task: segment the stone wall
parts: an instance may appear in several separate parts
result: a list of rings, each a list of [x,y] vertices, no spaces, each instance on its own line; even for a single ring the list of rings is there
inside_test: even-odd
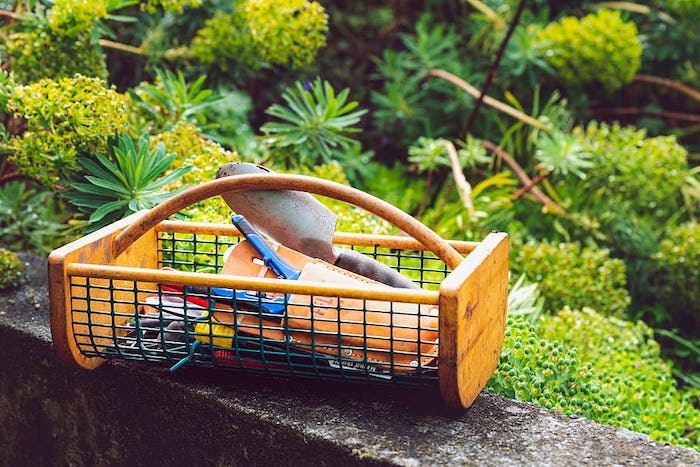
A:
[[[435,392],[267,377],[200,369],[184,369],[172,374],[160,367],[113,361],[93,371],[66,369],[56,361],[50,340],[45,259],[26,255],[31,278],[20,290],[0,293],[0,465],[184,465],[355,465],[360,464],[443,465],[572,465],[700,465],[700,452],[653,443],[647,436],[561,415],[483,392],[469,410],[449,413],[442,407]]]

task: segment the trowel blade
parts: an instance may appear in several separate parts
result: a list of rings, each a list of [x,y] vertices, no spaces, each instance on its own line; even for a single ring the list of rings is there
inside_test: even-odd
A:
[[[287,190],[249,190],[251,191],[225,192],[221,196],[233,211],[243,216],[258,229],[272,239],[290,248],[312,257],[321,259],[330,263],[335,263],[336,255],[333,246],[333,237],[337,222],[337,216],[309,193]],[[255,164],[239,162],[224,165],[217,172],[217,178],[247,174],[259,174],[272,173],[269,169]]]

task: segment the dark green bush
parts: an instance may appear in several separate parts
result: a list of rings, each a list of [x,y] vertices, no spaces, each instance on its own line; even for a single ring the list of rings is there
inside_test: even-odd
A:
[[[19,181],[11,181],[0,186],[0,247],[10,248],[14,251],[30,251],[42,254],[46,254],[63,242],[67,227],[60,214],[60,210],[53,193],[49,191],[40,191]]]
[[[663,302],[673,309],[682,313],[686,318],[677,323],[680,327],[691,326],[694,321],[697,326],[697,320],[700,315],[700,224],[696,222],[691,222],[670,230],[667,236],[662,240],[660,250],[655,257],[656,264],[658,271],[662,276],[663,286],[660,291]]]
[[[551,244],[541,243],[539,244],[526,244],[514,249],[511,259],[511,270],[516,277],[523,273],[532,282],[538,283],[546,304],[546,309],[555,312],[566,306],[581,308],[585,306],[595,307],[607,315],[621,315],[629,305],[631,299],[626,289],[625,266],[621,260],[610,258],[607,250],[582,247],[578,244],[571,243]]]

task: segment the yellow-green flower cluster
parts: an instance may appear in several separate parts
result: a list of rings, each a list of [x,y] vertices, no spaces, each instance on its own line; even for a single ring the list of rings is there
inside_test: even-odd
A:
[[[286,67],[298,68],[311,63],[320,49],[325,46],[328,29],[328,20],[326,12],[318,2],[305,0],[243,0],[235,4],[236,10],[232,13],[217,12],[213,17],[206,21],[204,27],[198,31],[190,46],[190,54],[205,64],[214,64],[225,70],[231,68],[230,63],[240,63],[257,70],[265,63]]]
[[[170,167],[170,171],[182,166],[189,166],[193,168],[173,185],[168,186],[165,190],[173,190],[190,185],[195,185],[215,179],[218,168],[228,162],[240,161],[238,154],[225,149],[217,143],[201,135],[196,125],[188,122],[180,122],[169,131],[151,137],[152,145],[161,142],[165,145],[166,153],[178,155]],[[229,223],[230,211],[219,198],[215,197],[203,201],[189,208],[184,212],[194,221],[217,223]]]
[[[590,197],[601,197],[622,200],[629,204],[636,213],[647,214],[663,221],[676,214],[682,203],[681,191],[688,173],[687,150],[679,144],[675,136],[662,136],[648,137],[645,130],[630,126],[622,127],[618,124],[607,124],[592,122],[586,128],[576,127],[573,131],[584,151],[590,154],[594,167],[588,171],[585,183],[590,189]]]
[[[538,283],[547,309],[555,313],[565,306],[577,308],[590,306],[608,315],[622,315],[630,303],[631,299],[626,288],[626,271],[624,261],[609,257],[609,251],[584,247],[574,243],[554,244],[542,243],[522,245],[514,254],[511,261],[511,269],[515,278],[524,273],[530,281]]]
[[[146,7],[146,11],[153,12],[157,11],[158,7],[162,8],[164,12],[182,13],[185,8],[197,8],[201,6],[202,2],[201,0],[148,0]]]
[[[8,112],[25,121],[26,131],[12,138],[9,143],[13,150],[10,158],[20,171],[31,177],[35,177],[47,187],[68,181],[76,166],[76,157],[81,153],[105,152],[108,137],[125,131],[127,123],[127,98],[97,78],[77,75],[71,78],[45,79],[23,86],[16,86],[11,93],[7,106]]]
[[[25,276],[25,268],[22,262],[15,253],[4,248],[0,248],[0,290],[10,289],[20,285]]]
[[[214,64],[221,69],[227,71],[235,68],[235,64],[242,63],[254,69],[259,68],[260,64],[253,49],[253,45],[249,38],[242,15],[217,11],[212,18],[206,20],[204,26],[198,30],[190,45],[189,53],[203,64],[208,65]]]
[[[196,125],[189,122],[180,122],[170,130],[151,137],[152,145],[161,142],[165,145],[166,153],[178,155],[170,167],[170,171],[183,166],[191,166],[192,170],[181,178],[171,189],[177,189],[187,185],[193,185],[214,180],[219,167],[230,162],[240,161],[240,157],[234,152],[229,151],[217,143],[201,135]]]
[[[92,31],[96,21],[107,17],[107,11],[104,0],[55,0],[48,17],[48,23],[51,29],[56,35],[65,36],[76,36],[83,33]]]
[[[577,86],[600,83],[609,93],[631,81],[641,64],[642,47],[635,23],[622,20],[619,11],[602,9],[580,19],[575,17],[564,17],[542,29],[538,36],[538,40],[547,44],[549,48],[545,57],[555,69],[559,77],[568,84]]]
[[[27,32],[22,32],[10,35],[6,41],[7,53],[10,58],[12,73],[15,79],[20,83],[29,83],[45,78],[59,79],[65,77],[71,77],[78,74],[106,79],[107,73],[105,57],[98,45],[92,40],[91,33],[87,31],[73,35],[59,35],[46,25]]]
[[[305,0],[247,0],[243,6],[243,13],[251,39],[258,54],[263,60],[276,65],[295,68],[301,67],[312,62],[320,48],[325,46],[328,27],[328,20],[326,12],[318,2]]]

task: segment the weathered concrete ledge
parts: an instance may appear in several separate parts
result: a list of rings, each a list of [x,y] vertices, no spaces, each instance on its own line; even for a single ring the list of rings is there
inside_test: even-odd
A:
[[[0,465],[180,465],[191,463],[202,465],[433,465],[437,464],[520,465],[700,465],[700,452],[654,443],[647,436],[565,416],[483,392],[469,411],[448,414],[440,405],[436,395],[418,391],[246,376],[230,372],[187,370],[170,375],[166,370],[138,364],[109,363],[94,371],[68,370],[57,363],[50,340],[44,258],[25,257],[33,273],[30,281],[18,291],[0,295]]]

